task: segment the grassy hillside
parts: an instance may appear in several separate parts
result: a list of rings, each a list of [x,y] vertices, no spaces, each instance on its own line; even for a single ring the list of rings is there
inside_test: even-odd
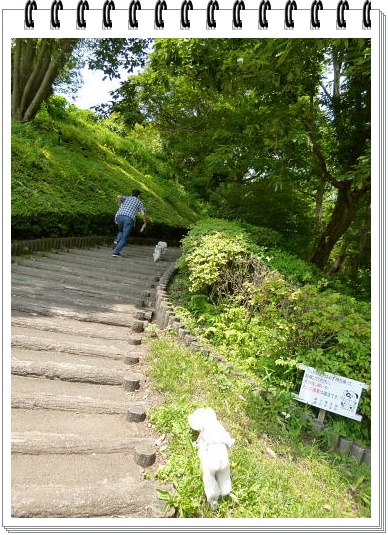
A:
[[[179,184],[174,178],[174,171],[163,158],[162,154],[145,150],[138,142],[115,131],[115,125],[99,119],[91,112],[77,109],[73,106],[65,108],[63,98],[53,109],[42,111],[33,123],[23,124],[16,122],[12,124],[12,239],[115,233],[116,229],[113,221],[116,208],[116,195],[130,193],[134,187],[143,191],[142,199],[146,206],[149,215],[148,236],[180,237],[183,231],[197,219],[201,212],[201,206]]]

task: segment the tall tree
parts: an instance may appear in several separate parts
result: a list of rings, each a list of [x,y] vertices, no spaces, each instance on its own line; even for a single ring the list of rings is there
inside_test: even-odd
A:
[[[345,234],[356,217],[361,199],[370,194],[371,186],[370,148],[371,133],[370,129],[371,113],[370,50],[370,43],[366,40],[335,40],[330,47],[333,77],[331,93],[325,88],[323,102],[326,107],[330,132],[334,141],[329,154],[325,154],[312,121],[307,120],[305,124],[314,153],[321,167],[324,180],[333,187],[336,193],[335,204],[325,227],[318,241],[316,249],[311,259],[319,268],[326,268],[331,252],[338,241]]]
[[[150,40],[142,39],[46,39],[18,38],[13,40],[11,51],[12,56],[11,69],[12,92],[11,103],[11,115],[13,119],[24,122],[32,120],[35,116],[43,102],[49,97],[53,90],[53,86],[62,78],[62,81],[71,69],[79,68],[86,62],[91,69],[100,69],[110,78],[116,77],[118,72],[118,66],[122,66],[130,74],[136,66],[143,66],[146,58],[146,49]],[[87,57],[83,57],[86,52],[90,53]]]
[[[142,109],[147,119],[157,123],[163,135],[166,153],[180,163],[183,171],[201,185],[200,191],[206,196],[221,182],[265,180],[277,189],[286,183],[299,192],[303,191],[316,201],[317,227],[321,232],[316,241],[316,248],[310,259],[323,270],[327,264],[333,248],[355,219],[360,201],[370,191],[370,41],[362,39],[332,40],[313,39],[164,39],[157,41],[146,70],[129,82],[137,86],[137,98],[131,90],[131,107],[136,100],[137,109]],[[332,83],[324,80],[331,70],[335,79]]]
[[[12,118],[24,122],[33,120],[41,105],[51,93],[53,84],[68,61],[77,45],[79,39],[22,39],[14,39],[14,45],[12,49],[12,83],[11,114]]]

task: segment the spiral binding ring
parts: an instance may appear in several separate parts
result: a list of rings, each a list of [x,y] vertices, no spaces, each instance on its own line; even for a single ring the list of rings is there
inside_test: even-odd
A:
[[[370,0],[366,0],[363,6],[363,26],[366,28],[371,28],[371,20],[370,16],[371,8],[371,2]]]
[[[136,16],[136,12],[137,10],[141,10],[141,5],[139,0],[133,0],[130,2],[129,9],[129,26],[132,28],[138,28],[138,22]]]
[[[349,5],[347,0],[340,0],[340,1],[337,6],[337,26],[340,28],[346,28],[346,21],[344,17],[344,11],[349,9]]]
[[[28,28],[34,28],[34,21],[32,18],[32,10],[36,10],[37,9],[37,5],[35,0],[29,0],[26,2],[25,9],[25,26]]]
[[[77,6],[77,26],[80,28],[86,28],[86,22],[84,16],[84,14],[85,10],[89,10],[89,5],[87,0],[80,0]]]
[[[25,5],[24,16],[25,28],[34,29],[33,11],[38,9],[36,0],[27,0]],[[62,0],[52,0],[50,15],[51,28],[60,29],[59,11],[64,9]],[[207,27],[212,29],[216,28],[215,11],[220,9],[218,0],[209,0],[207,5],[206,14]],[[336,11],[338,29],[346,29],[345,11],[349,10],[349,0],[339,0]],[[181,28],[190,29],[189,10],[193,10],[193,0],[183,0],[181,6]],[[311,15],[311,28],[320,29],[319,11],[323,10],[322,0],[313,0],[310,11]],[[241,11],[246,9],[244,0],[235,0],[233,6],[233,28],[242,28]],[[285,27],[294,29],[293,11],[298,9],[296,0],[287,0],[285,7]],[[105,28],[112,28],[111,11],[116,9],[114,0],[105,0],[103,7],[103,24]],[[85,10],[89,10],[88,0],[79,0],[77,7],[77,28],[86,28]],[[155,7],[155,28],[164,28],[163,10],[167,10],[166,0],[157,0]],[[259,28],[268,28],[267,10],[271,10],[270,0],[261,0],[259,7]],[[137,10],[141,10],[140,0],[131,0],[129,6],[129,26],[134,29],[139,27],[136,15]],[[362,20],[363,28],[371,29],[371,0],[364,0],[362,11]]]
[[[241,17],[240,12],[241,14],[241,10],[245,10],[245,5],[243,0],[236,0],[233,6],[233,26],[236,28],[242,28],[242,24]]]
[[[219,5],[217,0],[210,0],[207,6],[207,26],[210,28],[216,28],[216,21],[214,17],[214,12],[215,10],[219,10]]]
[[[311,6],[311,24],[313,28],[320,28],[320,22],[318,18],[318,10],[322,10],[323,9],[323,5],[321,0],[314,0],[314,1]]]
[[[103,24],[105,28],[112,28],[112,21],[110,17],[110,12],[111,10],[115,10],[115,5],[113,0],[107,0],[104,2],[103,11]]]
[[[167,5],[165,0],[158,0],[155,6],[155,26],[160,29],[165,27],[164,26],[164,21],[162,17],[162,10],[167,9]]]
[[[296,0],[288,0],[286,4],[285,11],[285,24],[287,28],[294,28],[294,22],[292,18],[292,11],[297,9],[297,5],[295,1]]]
[[[63,10],[63,5],[61,0],[54,0],[51,6],[51,16],[50,21],[52,29],[53,28],[60,28],[60,22],[58,16],[58,12],[59,10]]]
[[[188,18],[188,9],[192,10],[193,9],[193,5],[191,0],[184,0],[184,1],[181,6],[181,23],[182,27],[187,29],[190,28],[190,21]]]
[[[259,26],[262,28],[268,28],[268,22],[266,16],[266,12],[268,9],[271,10],[271,5],[269,1],[270,0],[262,0],[259,7]]]

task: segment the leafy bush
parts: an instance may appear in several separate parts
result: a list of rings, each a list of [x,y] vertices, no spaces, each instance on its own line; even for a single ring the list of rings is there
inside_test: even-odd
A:
[[[299,390],[301,375],[298,365],[302,363],[324,371],[370,384],[370,304],[328,288],[328,281],[309,265],[296,257],[278,249],[259,247],[250,233],[237,222],[230,223],[222,220],[206,220],[197,224],[183,240],[183,257],[180,265],[181,273],[175,283],[179,288],[178,311],[186,322],[238,368],[256,379],[266,388],[284,389],[295,393]],[[371,411],[369,390],[362,395],[360,410],[364,417],[363,423],[347,421],[346,426],[350,434],[368,441]]]
[[[267,182],[258,180],[241,184],[231,183],[223,184],[211,194],[212,210],[211,215],[231,220],[241,219],[255,226],[269,228],[278,232],[283,239],[283,245],[289,250],[294,251],[302,256],[309,253],[309,249],[314,239],[315,225],[314,216],[311,210],[311,206],[304,196],[299,194],[291,188],[285,187],[277,189]]]

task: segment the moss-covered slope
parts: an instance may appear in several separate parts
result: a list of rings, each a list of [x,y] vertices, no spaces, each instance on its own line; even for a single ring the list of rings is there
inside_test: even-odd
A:
[[[143,193],[142,199],[146,206],[150,222],[147,233],[157,235],[163,230],[164,234],[177,235],[194,222],[200,214],[201,208],[189,194],[185,192],[173,175],[173,171],[160,153],[147,152],[138,142],[113,131],[109,123],[99,120],[90,112],[82,111],[72,106],[62,112],[62,117],[54,119],[43,113],[33,123],[23,124],[14,122],[12,126],[12,239],[115,233],[114,214],[117,208],[116,199],[117,194],[130,194],[133,188],[139,188]]]

